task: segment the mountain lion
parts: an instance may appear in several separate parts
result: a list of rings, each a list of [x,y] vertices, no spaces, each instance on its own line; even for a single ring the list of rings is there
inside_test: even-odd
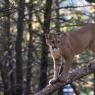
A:
[[[67,81],[68,77],[68,74],[70,69],[72,65],[74,56],[81,53],[87,49],[89,49],[94,52],[95,52],[95,25],[94,23],[91,23],[87,24],[81,28],[79,29],[68,32],[61,32],[57,34],[53,33],[50,33],[46,35],[46,42],[49,47],[50,52],[53,59],[54,65],[54,75],[52,80],[50,80],[50,83],[54,83],[54,82],[59,80],[60,82]],[[63,70],[59,76],[60,67],[60,63],[62,56],[65,60],[65,62],[63,66]]]

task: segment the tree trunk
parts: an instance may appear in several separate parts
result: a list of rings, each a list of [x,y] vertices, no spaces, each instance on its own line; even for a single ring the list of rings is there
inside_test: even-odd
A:
[[[15,48],[16,52],[16,95],[22,95],[23,93],[23,72],[22,68],[23,64],[22,63],[22,43],[23,37],[24,23],[24,9],[25,5],[23,4],[25,4],[25,0],[18,0],[18,14],[17,29],[17,35]]]
[[[45,87],[47,82],[47,72],[48,58],[48,48],[46,44],[45,38],[45,34],[49,33],[50,29],[50,24],[51,12],[52,0],[46,0],[46,5],[44,14],[44,18],[43,31],[44,31],[42,37],[42,55],[41,62],[40,71],[41,69],[40,74],[40,78],[39,89],[41,89]]]
[[[12,57],[12,51],[13,45],[11,41],[11,37],[10,26],[10,11],[9,13],[10,4],[9,0],[5,0],[6,6],[5,8],[9,11],[6,12],[6,21],[7,19],[6,23],[6,27],[7,39],[7,43],[8,57],[9,55],[8,59],[9,63],[9,68],[8,66],[9,70],[8,72],[10,72],[12,70],[13,71],[9,77],[8,74],[7,74],[9,82],[10,82],[9,85],[10,91],[9,95],[12,94],[10,95],[15,95],[15,85],[14,87],[15,83],[14,78],[14,71],[13,70],[14,66],[13,68]],[[8,93],[7,92],[7,94],[8,94]]]
[[[60,32],[60,23],[59,19],[60,15],[59,8],[59,0],[55,0],[56,8],[55,13],[56,11],[56,24],[55,22],[56,28],[56,32]]]
[[[2,65],[1,74],[4,86],[4,95],[11,95],[11,91],[10,87],[11,89],[10,84],[10,79],[6,76],[8,75],[9,67],[5,65],[8,64],[8,63],[3,62],[6,64]],[[10,19],[9,10],[8,10],[6,14],[5,15],[4,29],[4,39],[5,37],[4,42],[5,42],[4,47],[4,52],[8,50],[9,48],[9,42],[10,28]],[[5,9],[9,9],[9,8],[10,4],[9,0],[4,0],[5,4]],[[8,57],[4,60],[8,62],[9,62],[9,61]],[[1,65],[3,63],[2,61]],[[10,55],[6,55],[8,56]]]
[[[33,48],[32,39],[33,33],[32,22],[31,24],[32,20],[32,14],[33,6],[33,2],[30,0],[29,5],[29,10],[28,8],[29,16],[29,22],[28,26],[29,32],[29,37],[28,50],[28,60],[27,67],[27,71],[26,75],[27,73],[26,77],[27,75],[26,79],[27,77],[26,82],[26,88],[25,95],[30,95],[31,93],[31,79],[32,75],[31,68],[32,70],[31,65],[33,61]]]

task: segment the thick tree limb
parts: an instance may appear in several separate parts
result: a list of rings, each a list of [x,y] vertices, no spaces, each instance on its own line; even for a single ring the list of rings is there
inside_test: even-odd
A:
[[[72,82],[81,78],[84,76],[94,72],[95,70],[95,58],[93,61],[89,62],[89,64],[80,68],[76,68],[75,70],[71,70],[73,71],[69,74],[70,78],[69,80],[71,81],[72,79]],[[64,86],[70,82],[65,83],[61,83],[59,82],[57,83],[56,83],[52,85],[48,85],[44,88],[35,94],[33,95],[47,95],[54,91],[62,86]]]

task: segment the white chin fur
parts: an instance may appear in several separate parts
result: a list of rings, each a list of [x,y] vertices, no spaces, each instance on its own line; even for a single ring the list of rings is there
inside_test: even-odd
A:
[[[59,50],[59,48],[54,48],[53,51],[55,51]]]

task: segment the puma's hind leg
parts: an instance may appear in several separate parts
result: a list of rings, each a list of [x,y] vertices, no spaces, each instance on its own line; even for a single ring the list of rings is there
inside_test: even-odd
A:
[[[68,58],[65,62],[63,66],[63,70],[59,77],[60,82],[65,82],[63,83],[70,81],[69,76],[69,72],[72,66],[73,62],[73,58],[71,57],[72,58]]]

